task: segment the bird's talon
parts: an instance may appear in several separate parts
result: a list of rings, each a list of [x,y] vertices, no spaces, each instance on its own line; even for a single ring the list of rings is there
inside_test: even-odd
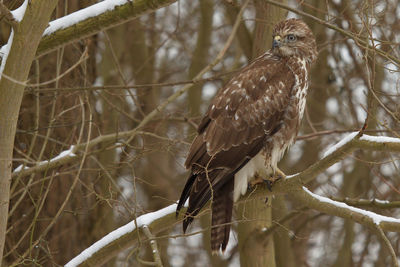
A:
[[[264,179],[263,181],[269,191],[272,192],[272,187],[274,182],[268,179]]]
[[[247,186],[247,191],[252,191],[253,189],[253,185],[250,183],[248,183]]]

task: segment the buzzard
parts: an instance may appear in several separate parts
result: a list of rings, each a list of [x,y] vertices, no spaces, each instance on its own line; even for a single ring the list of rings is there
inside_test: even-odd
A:
[[[242,69],[217,93],[198,127],[198,134],[191,146],[185,165],[191,172],[181,195],[177,208],[177,215],[189,197],[189,204],[183,223],[184,232],[204,205],[211,199],[212,222],[211,237],[211,247],[213,252],[226,249],[229,238],[233,204],[241,195],[246,193],[250,181],[256,177],[266,178],[284,174],[277,167],[277,163],[282,157],[285,151],[293,142],[297,134],[304,111],[309,80],[310,65],[318,58],[315,39],[311,31],[303,21],[298,19],[289,19],[278,23],[274,28],[272,48]]]

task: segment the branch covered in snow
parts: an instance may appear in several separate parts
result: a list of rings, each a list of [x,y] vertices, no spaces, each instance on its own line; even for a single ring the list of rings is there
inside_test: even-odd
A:
[[[23,4],[18,8],[12,11],[10,11],[6,8],[2,2],[0,4],[0,18],[2,14],[10,24],[14,27],[23,19],[26,9],[29,0],[25,0]],[[14,36],[14,29],[11,29],[11,32],[9,37],[7,43],[0,48],[0,55],[2,59],[1,61],[0,68],[0,79],[2,78],[4,69],[7,61],[8,55],[10,51],[13,42]]]
[[[75,146],[71,146],[68,150],[63,151],[59,154],[53,158],[49,160],[41,161],[42,162],[37,162],[35,167],[30,168],[25,166],[22,164],[15,168],[13,172],[13,174],[17,174],[21,172],[23,170],[26,172],[31,173],[38,168],[43,168],[45,169],[49,167],[50,164],[53,167],[62,165],[69,159],[76,157],[76,148]]]
[[[103,264],[125,249],[137,243],[139,237],[137,229],[143,231],[142,227],[146,226],[150,228],[154,235],[171,228],[180,223],[175,217],[176,203],[161,210],[143,215],[136,219],[137,227],[133,221],[115,230],[104,237],[82,252],[69,262],[66,266],[71,267],[78,266],[97,266]],[[382,230],[400,232],[400,219],[396,219],[391,217],[381,215],[355,207],[314,194],[297,182],[296,186],[288,179],[279,182],[280,186],[274,187],[272,193],[264,186],[259,186],[253,191],[241,197],[241,201],[246,200],[259,199],[259,201],[264,201],[265,197],[275,194],[289,194],[295,198],[298,202],[302,203],[309,208],[314,209],[332,215],[350,219],[361,224],[375,229],[379,226]],[[150,237],[140,241],[150,241]],[[208,212],[208,203],[204,209]]]
[[[304,204],[308,207],[328,214],[350,219],[354,220],[354,221],[369,227],[373,228],[380,227],[384,230],[389,231],[400,232],[400,219],[396,219],[391,217],[380,215],[373,212],[350,206],[342,202],[332,200],[332,199],[318,195],[313,193],[303,186],[301,190],[296,190],[290,193],[296,200]]]
[[[400,232],[400,219],[384,216],[373,212],[350,206],[342,202],[335,201],[329,198],[318,195],[313,193],[303,186],[301,189],[291,192],[291,196],[297,201],[305,205],[309,208],[317,210],[324,213],[352,220],[370,228],[373,230],[382,238],[391,257],[393,266],[399,266],[398,260],[393,248],[383,231],[387,231]]]
[[[106,29],[123,23],[171,4],[178,0],[138,0],[134,1],[126,0],[105,0],[98,3],[58,19],[50,22],[50,24],[44,33],[37,51],[37,56],[42,55],[59,47],[95,34]]]
[[[314,194],[306,188],[302,186],[305,182],[313,179],[332,165],[339,161],[346,155],[358,148],[377,150],[382,150],[400,152],[400,139],[396,138],[382,137],[377,137],[365,135],[359,139],[356,134],[352,133],[350,138],[345,138],[346,142],[342,141],[335,145],[333,150],[325,157],[310,167],[300,173],[279,181],[274,186],[273,193],[260,186],[254,191],[242,197],[242,199],[262,199],[273,194],[289,194],[301,203],[305,204],[309,208],[314,209],[328,214],[354,220],[356,222],[375,229],[400,232],[400,219],[391,218],[358,208]],[[68,263],[67,266],[75,266],[82,264],[81,266],[89,266],[98,265],[106,262],[113,257],[119,252],[137,242],[136,236],[137,229],[134,223],[132,222],[116,230],[94,244]],[[177,222],[175,218],[176,203],[156,212],[141,216],[136,220],[139,228],[145,224],[152,229],[152,233],[156,234],[166,229],[173,227]]]
[[[143,231],[143,227],[152,229],[152,232],[157,233],[173,226],[176,221],[175,216],[175,211],[178,204],[173,204],[157,211],[145,214],[108,234],[83,251],[64,266],[67,267],[72,267],[80,265],[83,266],[100,266],[115,256],[118,252],[131,246],[136,243],[137,240],[140,236],[137,229]]]
[[[400,152],[400,138],[396,138],[381,136],[375,136],[363,135],[360,137],[358,137],[357,133],[351,133],[326,151],[323,158],[312,165],[303,171],[297,174],[290,176],[290,180],[294,183],[301,182],[302,184],[306,184],[315,179],[318,175],[322,173],[328,168],[341,160],[352,152],[357,149],[363,149],[377,151]]]
[[[400,201],[391,201],[376,199],[359,199],[349,198],[347,197],[343,198],[331,197],[333,200],[345,203],[352,206],[361,207],[366,207],[383,209],[387,209],[400,208]]]

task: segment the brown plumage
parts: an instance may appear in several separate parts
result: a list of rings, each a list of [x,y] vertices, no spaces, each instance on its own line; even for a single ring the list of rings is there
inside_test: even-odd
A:
[[[184,232],[203,206],[211,199],[212,215],[211,247],[214,252],[220,250],[224,251],[228,243],[233,204],[240,196],[246,192],[248,183],[256,174],[266,178],[274,174],[277,169],[277,163],[281,158],[285,151],[293,142],[298,132],[305,105],[305,101],[308,85],[308,74],[310,66],[317,56],[315,38],[305,23],[297,19],[291,19],[278,23],[274,28],[273,35],[274,39],[273,48],[245,67],[220,90],[212,101],[198,128],[198,134],[191,146],[185,165],[191,172],[182,193],[177,209],[177,214],[189,197],[189,205],[183,223]]]

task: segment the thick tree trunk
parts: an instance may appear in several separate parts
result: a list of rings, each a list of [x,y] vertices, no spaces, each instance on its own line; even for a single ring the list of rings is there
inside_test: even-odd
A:
[[[238,220],[242,221],[238,227],[239,250],[241,266],[262,266],[275,267],[275,261],[274,245],[272,236],[265,242],[252,242],[251,239],[259,233],[269,228],[272,224],[272,214],[270,205],[267,206],[262,199],[255,199],[253,200],[244,202],[239,205]],[[271,47],[272,39],[272,28],[274,24],[286,18],[287,11],[267,4],[262,1],[255,0],[256,16],[256,24],[254,33],[253,50],[253,58],[262,54]],[[286,3],[286,1],[281,2]]]
[[[272,222],[271,206],[266,204],[262,198],[255,198],[239,204],[238,212],[237,214],[241,222],[238,226],[238,236],[240,259],[240,265],[243,267],[261,266],[276,267],[275,260],[274,244],[272,235],[262,242],[257,242],[257,237],[271,226]]]
[[[43,32],[47,26],[57,1],[53,0],[43,0],[39,1],[33,1],[28,4],[23,20],[15,27],[13,40],[0,82],[0,182],[0,264],[2,261],[2,257],[5,239],[8,214],[9,200],[9,194],[11,179],[11,166],[14,141],[19,110],[22,99],[25,86],[23,82],[27,80],[28,74]],[[10,76],[13,80],[6,78]],[[18,83],[13,81],[20,81]]]

